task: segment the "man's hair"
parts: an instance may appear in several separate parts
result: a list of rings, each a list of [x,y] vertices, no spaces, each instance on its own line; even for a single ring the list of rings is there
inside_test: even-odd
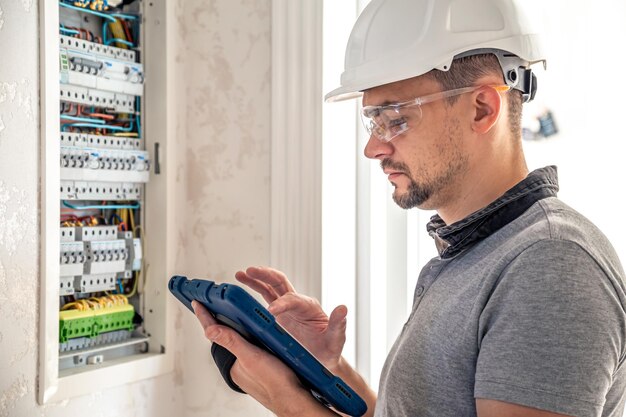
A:
[[[465,87],[473,85],[478,79],[484,76],[496,74],[500,75],[504,85],[504,77],[498,60],[494,54],[479,54],[455,59],[448,71],[433,70],[426,74],[439,83],[443,90],[447,90]],[[523,103],[522,98],[522,94],[519,90],[511,89],[508,93],[509,127],[515,139],[521,138],[521,129],[522,109]],[[448,104],[453,104],[457,101],[459,96],[448,98]]]

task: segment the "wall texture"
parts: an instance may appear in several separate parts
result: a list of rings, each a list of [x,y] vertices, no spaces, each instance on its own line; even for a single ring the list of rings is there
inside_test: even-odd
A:
[[[184,97],[179,97],[180,109],[179,126],[187,140],[186,153],[180,172],[185,178],[186,194],[183,221],[186,226],[182,247],[185,261],[180,264],[180,272],[195,277],[208,277],[221,281],[233,280],[234,272],[250,265],[268,264],[270,255],[270,87],[271,71],[270,30],[271,2],[267,0],[187,0],[183,3],[179,34],[180,54],[177,59],[185,85]],[[210,355],[210,348],[193,316],[185,313],[181,319],[185,339],[183,369],[186,416],[262,416],[267,412],[247,397],[229,390],[216,374]]]
[[[269,263],[270,83],[270,0],[176,0],[177,88],[177,145],[181,147],[177,170],[177,217],[180,221],[177,264],[179,273],[230,281],[235,271],[251,264]],[[0,240],[0,416],[62,416],[87,414],[91,416],[261,416],[269,414],[251,400],[226,389],[210,359],[209,346],[193,316],[179,309],[175,311],[177,339],[174,373],[46,406],[37,405],[39,249],[39,126],[38,7],[36,0],[0,0]]]

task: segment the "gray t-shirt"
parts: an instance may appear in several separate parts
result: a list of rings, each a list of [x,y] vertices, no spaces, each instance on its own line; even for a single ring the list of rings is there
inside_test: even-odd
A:
[[[382,372],[375,416],[438,417],[476,416],[475,398],[493,399],[574,416],[622,416],[625,401],[626,371],[623,365],[626,345],[626,298],[623,269],[610,243],[594,225],[555,197],[549,196],[533,203],[512,221],[453,256],[433,258],[422,270],[415,291],[412,312],[390,352]]]

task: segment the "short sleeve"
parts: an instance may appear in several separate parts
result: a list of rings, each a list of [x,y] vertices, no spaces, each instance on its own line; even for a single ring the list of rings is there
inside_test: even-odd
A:
[[[600,416],[615,373],[621,364],[624,348],[625,314],[617,292],[604,272],[590,255],[576,243],[562,240],[548,239],[536,243],[521,253],[503,272],[481,314],[479,324],[479,348],[475,380],[475,397],[493,399],[574,416]]]

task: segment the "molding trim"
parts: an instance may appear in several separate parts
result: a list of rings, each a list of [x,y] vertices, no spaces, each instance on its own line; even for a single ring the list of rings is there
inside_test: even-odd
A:
[[[37,401],[42,405],[52,399],[58,388],[58,357],[59,324],[58,319],[60,266],[59,262],[60,240],[59,220],[60,216],[60,193],[59,189],[60,179],[59,161],[60,157],[59,139],[60,135],[59,64],[59,9],[58,2],[39,0],[38,4],[39,14],[39,59],[40,105],[39,109],[40,123],[40,167],[39,238],[40,242],[39,269],[40,280],[39,289],[39,331],[38,336],[39,352]]]
[[[285,272],[299,292],[321,299],[321,194],[322,167],[321,162],[322,140],[322,46],[323,42],[322,33],[323,2],[307,0],[272,0],[272,110],[271,147],[271,237],[270,262],[272,266]]]

